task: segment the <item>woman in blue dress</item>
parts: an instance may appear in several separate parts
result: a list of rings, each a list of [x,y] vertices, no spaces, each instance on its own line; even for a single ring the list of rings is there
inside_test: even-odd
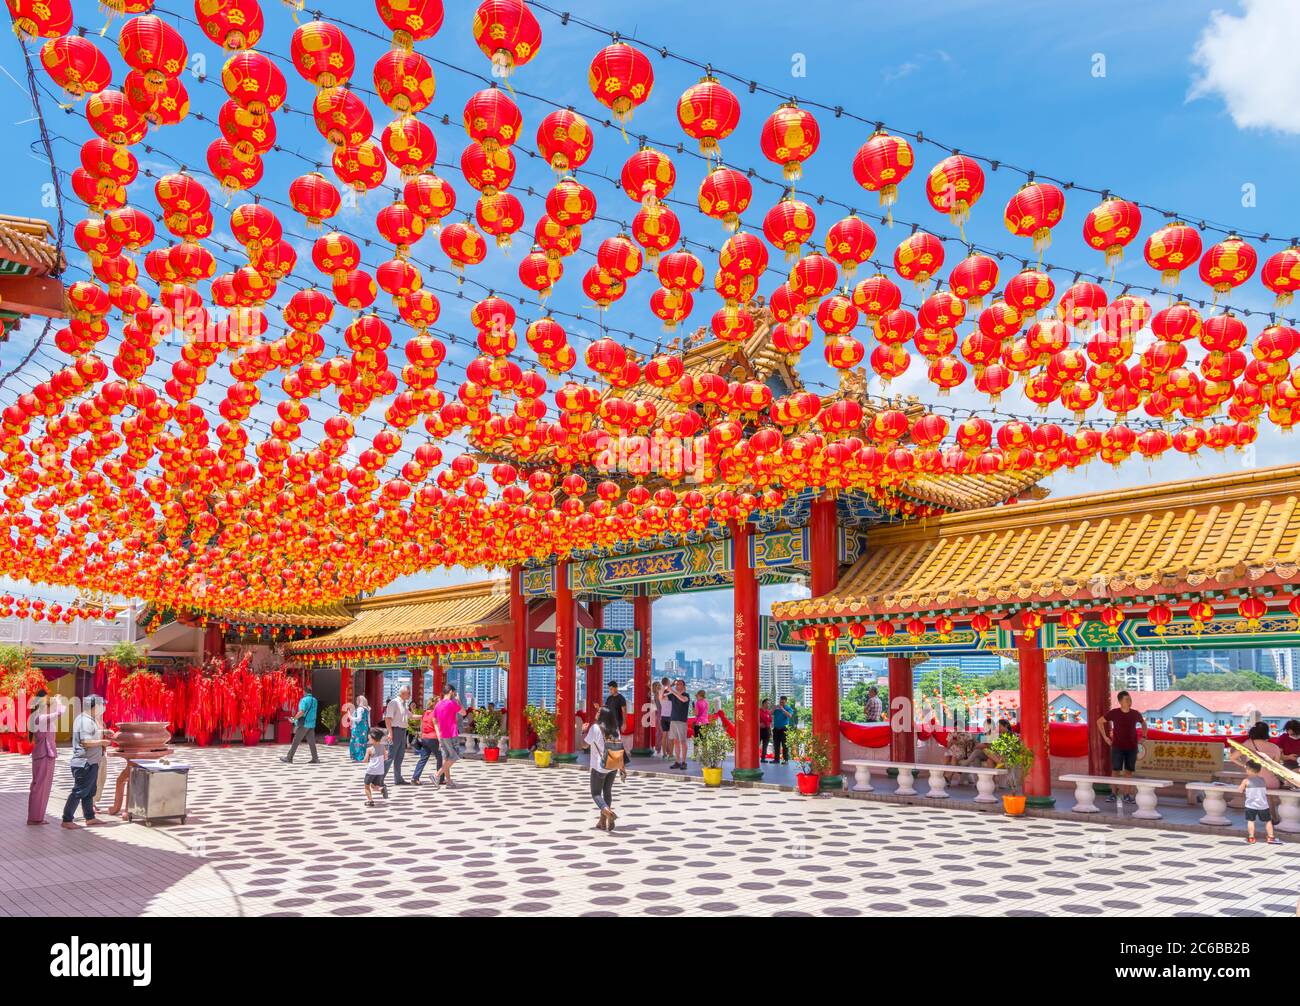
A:
[[[369,742],[370,716],[370,710],[367,698],[362,695],[357,697],[352,713],[352,725],[349,746],[349,752],[353,761],[360,762],[365,760],[367,746]]]

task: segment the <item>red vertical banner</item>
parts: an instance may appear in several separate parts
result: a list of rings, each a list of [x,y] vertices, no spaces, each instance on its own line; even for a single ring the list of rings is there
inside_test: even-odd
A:
[[[752,525],[733,523],[731,529],[733,547],[734,679],[735,762],[733,777],[739,780],[756,780],[762,777],[758,759],[758,714],[759,688],[758,673],[759,647],[758,582],[751,562],[750,551],[753,530]]]
[[[1107,651],[1091,650],[1085,653],[1086,691],[1086,714],[1088,733],[1088,775],[1111,775],[1110,750],[1099,732],[1098,724],[1111,705],[1110,674],[1110,659]]]
[[[822,787],[830,789],[842,787],[843,782],[839,775],[840,768],[839,695],[838,668],[828,639],[820,638],[813,645],[811,657],[811,685],[812,725],[814,732],[827,740],[830,756],[830,769],[822,781]],[[809,527],[809,555],[812,597],[821,597],[837,588],[839,571],[837,511],[834,498],[825,496],[812,502]]]
[[[1023,630],[1017,629],[1017,650],[1019,659],[1021,707],[1020,733],[1026,745],[1033,753],[1033,762],[1025,782],[1025,793],[1031,806],[1048,807],[1055,805],[1051,790],[1051,773],[1048,728],[1047,676],[1045,659],[1035,631],[1030,639],[1025,638]]]
[[[894,761],[915,762],[915,711],[914,707],[912,662],[909,656],[892,656],[888,658],[889,706],[887,717],[890,723],[890,759]]]
[[[639,595],[633,598],[634,627],[640,642],[640,650],[634,661],[632,715],[634,719],[634,755],[648,755],[652,752],[651,725],[655,712],[649,708],[651,702],[650,687],[652,652],[651,597]]]
[[[595,656],[587,663],[586,682],[586,699],[587,723],[593,722],[596,714],[604,702],[603,658]],[[603,615],[604,603],[598,600],[591,600],[588,605],[588,610],[593,623],[594,631],[603,628]]]
[[[564,560],[556,563],[555,652],[556,656],[555,699],[556,731],[556,756],[559,761],[575,760],[576,626],[575,604],[568,580],[568,561]]]
[[[510,572],[510,616],[513,632],[508,675],[507,704],[509,744],[508,757],[524,757],[528,756],[527,743],[528,734],[526,712],[528,688],[528,639],[527,607],[523,592],[521,567],[513,567]]]

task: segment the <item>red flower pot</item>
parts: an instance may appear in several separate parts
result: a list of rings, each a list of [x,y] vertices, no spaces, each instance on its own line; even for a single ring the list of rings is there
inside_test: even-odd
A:
[[[337,741],[337,736],[327,734],[322,739],[323,744],[330,746],[334,745]]]
[[[485,762],[498,762],[500,757],[500,750],[496,747],[492,747],[483,749],[483,757]]]
[[[243,730],[242,737],[244,746],[255,746],[260,742],[262,734],[260,730]]]
[[[818,792],[820,780],[820,775],[816,773],[802,773],[797,773],[796,779],[798,792],[804,795],[812,795]]]

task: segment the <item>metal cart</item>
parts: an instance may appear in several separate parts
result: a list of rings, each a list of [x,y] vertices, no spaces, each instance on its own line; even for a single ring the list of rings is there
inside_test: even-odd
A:
[[[182,824],[186,823],[189,764],[162,760],[132,762],[127,813],[129,821],[141,821],[148,827],[158,820],[179,819]]]

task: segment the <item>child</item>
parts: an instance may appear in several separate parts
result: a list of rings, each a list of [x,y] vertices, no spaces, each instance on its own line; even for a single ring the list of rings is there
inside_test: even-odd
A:
[[[387,743],[385,739],[385,731],[381,728],[375,727],[370,730],[370,742],[367,749],[368,760],[364,784],[367,807],[375,807],[372,790],[377,787],[381,791],[383,798],[387,799],[389,794],[385,781]]]
[[[1247,842],[1252,844],[1256,842],[1256,821],[1264,822],[1268,844],[1282,844],[1274,835],[1266,781],[1262,778],[1260,765],[1253,761],[1245,762],[1246,777],[1239,787],[1239,791],[1245,794],[1244,804],[1247,827]]]

